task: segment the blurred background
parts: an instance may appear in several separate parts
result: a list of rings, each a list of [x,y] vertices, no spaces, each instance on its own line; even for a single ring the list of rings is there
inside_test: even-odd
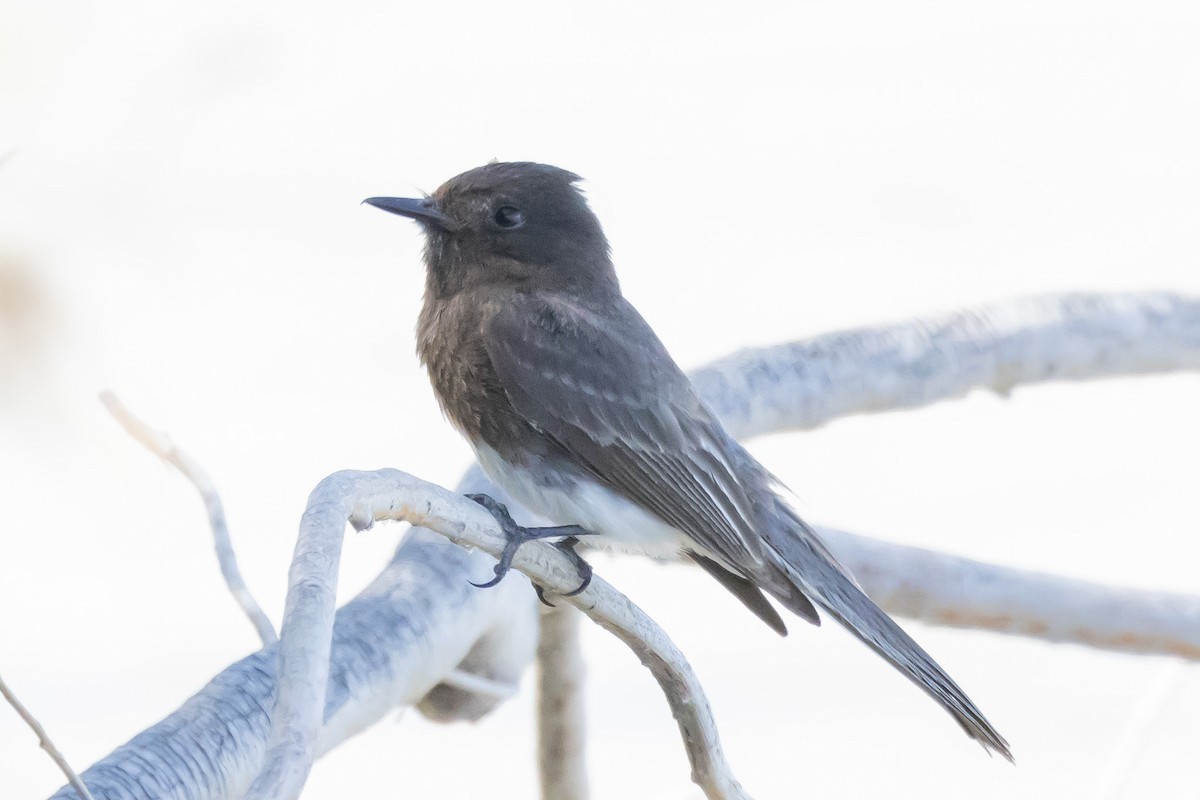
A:
[[[257,648],[254,633],[222,586],[201,506],[190,485],[121,432],[95,398],[109,387],[151,425],[168,431],[218,482],[248,585],[278,623],[298,517],[315,482],[336,469],[393,466],[451,486],[470,462],[470,452],[440,415],[412,346],[423,277],[416,226],[358,203],[369,195],[409,195],[492,158],[549,162],[579,172],[609,235],[625,290],[686,368],[736,349],[1041,292],[1162,289],[1200,295],[1200,8],[1186,1],[609,3],[585,9],[558,3],[37,3],[8,0],[0,45],[0,670],[79,771],[176,707],[228,663]],[[1018,766],[987,758],[932,703],[834,625],[777,638],[695,569],[597,557],[597,570],[657,617],[691,659],[711,698],[732,765],[757,797],[1089,797],[1138,709],[1172,662],[907,624],[1012,742]],[[846,419],[814,432],[760,439],[752,449],[799,494],[809,519],[866,534],[1072,576],[1162,590],[1196,592],[1200,378],[1180,375],[1018,389],[1009,400],[983,393],[915,412]],[[478,725],[432,725],[411,711],[346,743],[316,765],[306,797],[392,796],[530,798],[536,791],[529,687]],[[595,798],[697,798],[674,723],[650,675],[613,638],[589,626],[590,764]],[[1188,676],[1147,730],[1120,797],[1194,797],[1200,682]],[[64,781],[13,712],[0,706],[0,795],[45,797]],[[348,542],[340,592],[348,599],[381,568],[404,529],[390,525]]]

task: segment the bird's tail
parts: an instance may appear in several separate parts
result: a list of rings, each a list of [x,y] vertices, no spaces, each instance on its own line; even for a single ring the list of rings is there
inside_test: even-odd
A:
[[[787,596],[798,589],[921,688],[950,713],[967,734],[990,752],[994,750],[1012,762],[1012,756],[1006,741],[992,726],[970,699],[932,658],[881,609],[869,599],[829,553],[814,531],[794,514],[783,502],[778,501],[780,512],[794,525],[767,537],[768,553],[777,555],[777,563],[768,566],[778,573],[763,586],[785,604],[789,605]],[[790,586],[774,588],[782,577]]]

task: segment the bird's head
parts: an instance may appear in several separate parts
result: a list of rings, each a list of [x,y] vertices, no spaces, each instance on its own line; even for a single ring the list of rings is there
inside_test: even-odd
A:
[[[495,162],[467,171],[447,181],[428,198],[371,197],[363,202],[418,221],[426,236],[427,287],[432,296],[441,297],[489,285],[570,292],[595,287],[616,291],[616,281],[604,232],[578,187],[579,176],[554,166],[525,162]]]

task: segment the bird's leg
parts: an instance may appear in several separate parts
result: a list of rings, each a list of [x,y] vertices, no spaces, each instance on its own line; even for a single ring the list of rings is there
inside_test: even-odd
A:
[[[592,580],[592,567],[573,549],[579,542],[579,536],[591,535],[590,531],[576,525],[545,527],[526,527],[516,524],[505,506],[486,494],[468,494],[467,497],[487,509],[499,523],[506,538],[506,544],[494,569],[495,578],[483,584],[470,583],[479,588],[486,588],[497,585],[511,568],[512,561],[519,547],[526,542],[541,539],[563,538],[551,544],[570,558],[582,580],[581,585],[566,596],[574,596],[584,591]],[[547,605],[552,605],[545,599],[543,587],[534,585],[540,600]]]

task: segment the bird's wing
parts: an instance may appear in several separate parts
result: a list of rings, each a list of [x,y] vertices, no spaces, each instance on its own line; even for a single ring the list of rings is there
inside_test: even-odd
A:
[[[496,373],[516,412],[555,440],[600,482],[658,516],[694,540],[700,549],[730,566],[749,570],[762,564],[762,542],[754,527],[761,491],[736,477],[742,459],[758,466],[736,445],[696,395],[692,386],[642,317],[624,301],[600,313],[559,298],[523,295],[495,310],[482,323],[486,349]]]

